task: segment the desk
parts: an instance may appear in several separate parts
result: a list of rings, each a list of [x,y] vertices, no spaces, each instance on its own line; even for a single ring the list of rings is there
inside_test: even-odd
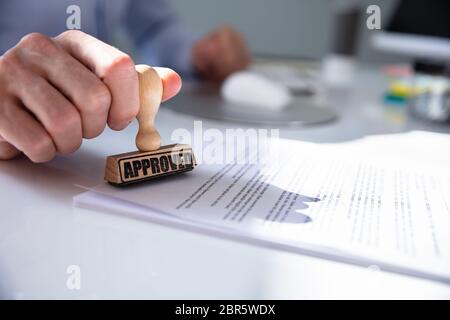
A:
[[[38,298],[182,298],[186,299],[207,298],[263,299],[344,298],[450,298],[450,286],[432,282],[254,246],[193,233],[120,216],[72,207],[72,197],[83,191],[76,185],[91,186],[102,182],[105,156],[134,149],[134,137],[137,126],[135,122],[126,131],[118,133],[108,130],[98,138],[85,142],[80,150],[70,156],[59,156],[48,164],[36,165],[24,159],[0,163],[0,297],[21,299]],[[417,129],[450,133],[450,127],[436,126],[405,118],[401,110],[388,110],[380,104],[380,95],[387,84],[374,68],[366,68],[358,73],[358,83],[350,93],[336,92],[329,94],[327,98],[340,113],[339,121],[320,126],[283,129],[279,132],[282,138],[299,139],[315,142],[344,142],[371,134],[394,133]],[[194,118],[172,112],[169,107],[163,106],[156,121],[166,144],[174,128],[192,129]],[[66,284],[68,277],[66,271],[69,265],[79,265],[81,272],[81,290],[69,290]],[[236,125],[204,120],[203,128],[214,127],[222,129]]]

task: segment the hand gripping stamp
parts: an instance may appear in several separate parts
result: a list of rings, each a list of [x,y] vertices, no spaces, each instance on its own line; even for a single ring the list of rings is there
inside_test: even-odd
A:
[[[163,91],[162,80],[154,69],[145,65],[137,65],[136,70],[138,74],[139,83],[140,108],[137,118],[139,125],[139,129],[136,138],[136,144],[138,151],[108,156],[106,161],[105,176],[105,180],[114,185],[127,185],[133,183],[161,177],[193,170],[196,165],[196,161],[191,146],[184,144],[177,144],[161,146],[161,139],[159,134],[154,125],[155,117],[160,105]]]

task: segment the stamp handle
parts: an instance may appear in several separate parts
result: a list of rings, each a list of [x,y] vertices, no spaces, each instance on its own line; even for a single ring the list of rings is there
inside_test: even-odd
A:
[[[161,138],[155,127],[155,118],[161,102],[163,91],[162,81],[157,72],[152,67],[145,65],[136,65],[136,70],[138,74],[139,82],[140,109],[137,118],[139,125],[139,129],[135,140],[138,150],[142,152],[152,151],[158,149],[161,144]]]

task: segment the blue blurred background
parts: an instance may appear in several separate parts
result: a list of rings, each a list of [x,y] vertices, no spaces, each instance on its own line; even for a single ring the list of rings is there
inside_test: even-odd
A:
[[[223,1],[216,0],[170,0],[182,20],[196,32],[201,34],[212,29],[219,24],[231,24],[244,33],[248,41],[252,53],[258,55],[277,55],[316,59],[324,57],[329,49],[332,35],[333,11],[334,7],[338,1],[332,0],[230,0]],[[363,61],[384,62],[405,61],[405,57],[382,53],[371,48],[368,35],[371,31],[366,28],[364,19],[360,19],[360,27],[358,39],[358,57]],[[382,27],[384,27],[398,2],[397,0],[361,0],[362,8],[374,4],[380,6]]]

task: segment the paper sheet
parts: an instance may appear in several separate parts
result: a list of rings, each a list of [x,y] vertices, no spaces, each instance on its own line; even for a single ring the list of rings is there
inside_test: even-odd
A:
[[[145,211],[189,225],[220,233],[246,241],[256,240],[263,244],[311,255],[368,266],[373,264],[378,268],[450,283],[450,138],[444,135],[420,132],[397,135],[369,137],[361,140],[336,145],[316,144],[287,140],[279,140],[277,153],[273,160],[263,164],[258,163],[214,165],[201,165],[190,173],[152,183],[119,189],[103,183],[94,191],[123,201],[119,211],[145,216]],[[106,209],[116,209],[120,206],[94,196],[93,191],[75,198],[75,204]]]

